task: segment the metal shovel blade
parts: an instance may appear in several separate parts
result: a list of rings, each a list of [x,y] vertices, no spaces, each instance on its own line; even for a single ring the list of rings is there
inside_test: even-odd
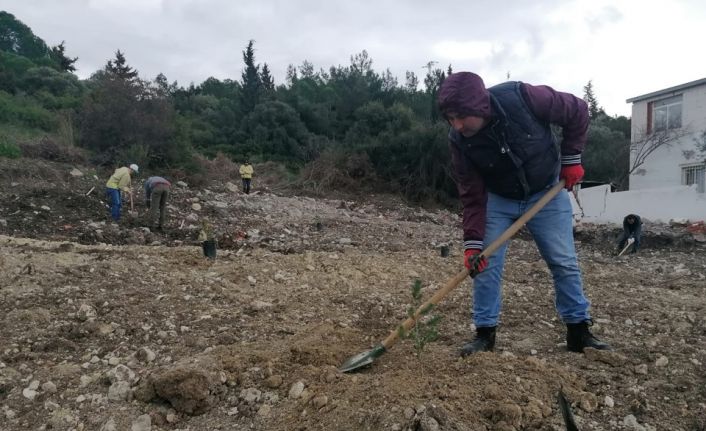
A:
[[[355,355],[349,358],[339,367],[339,371],[344,372],[349,372],[357,370],[372,364],[374,360],[386,352],[385,347],[381,344],[379,344],[372,349]]]

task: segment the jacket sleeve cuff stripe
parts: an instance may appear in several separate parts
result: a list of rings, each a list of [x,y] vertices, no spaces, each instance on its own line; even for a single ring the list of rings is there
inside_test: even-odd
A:
[[[464,250],[473,249],[482,250],[483,248],[483,241],[475,240],[468,240],[463,243]]]
[[[574,155],[565,155],[561,156],[561,164],[564,165],[572,165],[581,164],[581,154],[578,154]]]

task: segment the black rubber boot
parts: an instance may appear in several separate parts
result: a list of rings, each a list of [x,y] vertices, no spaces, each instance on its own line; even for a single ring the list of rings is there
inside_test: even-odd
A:
[[[463,357],[479,352],[493,351],[495,343],[496,327],[480,327],[476,329],[476,335],[475,339],[463,345],[460,351],[460,355]]]
[[[588,347],[600,350],[613,350],[610,345],[599,340],[590,332],[589,328],[592,324],[592,321],[588,320],[583,322],[572,324],[567,324],[567,350],[574,352],[583,353],[584,348]]]

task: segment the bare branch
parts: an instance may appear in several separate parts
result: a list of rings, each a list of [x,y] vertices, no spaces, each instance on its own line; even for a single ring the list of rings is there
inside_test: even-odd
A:
[[[647,133],[644,129],[637,133],[640,138],[630,144],[631,160],[629,174],[633,174],[637,170],[644,164],[646,160],[653,152],[662,147],[669,147],[674,143],[686,136],[691,134],[690,128],[686,127],[675,129],[670,129],[662,131]]]

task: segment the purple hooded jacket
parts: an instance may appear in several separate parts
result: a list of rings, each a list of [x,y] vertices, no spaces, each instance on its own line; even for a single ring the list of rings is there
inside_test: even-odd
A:
[[[561,156],[561,165],[573,165],[581,163],[581,154],[585,146],[589,121],[587,104],[581,99],[571,94],[556,91],[549,86],[537,86],[521,83],[520,88],[523,99],[538,121],[559,125],[562,129]],[[457,146],[450,143],[451,160],[459,194],[463,207],[464,249],[482,249],[485,230],[487,194],[484,178],[471,164],[464,161]],[[492,120],[494,116],[489,93],[480,77],[470,72],[459,72],[448,76],[442,84],[438,94],[439,109],[444,114],[453,113],[461,117],[476,116]]]

